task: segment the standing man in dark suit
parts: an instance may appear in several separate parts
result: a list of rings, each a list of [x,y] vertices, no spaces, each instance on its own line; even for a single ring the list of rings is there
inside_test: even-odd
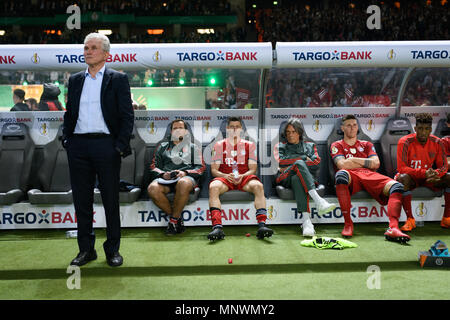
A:
[[[95,247],[95,236],[93,228],[93,214],[94,186],[97,175],[105,212],[107,240],[103,244],[107,262],[111,266],[119,266],[123,264],[123,259],[119,252],[121,234],[119,196],[119,189],[121,158],[131,154],[131,149],[129,143],[134,123],[134,116],[129,83],[126,75],[105,67],[105,62],[109,55],[110,47],[109,39],[104,35],[96,33],[91,33],[84,39],[84,57],[88,68],[71,76],[68,85],[68,98],[64,115],[63,144],[67,151],[75,211],[77,218],[79,254],[70,264],[80,266],[97,258]]]

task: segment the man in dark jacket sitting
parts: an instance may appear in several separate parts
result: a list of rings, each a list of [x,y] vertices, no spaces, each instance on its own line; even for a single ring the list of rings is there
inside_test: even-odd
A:
[[[152,201],[168,215],[170,220],[166,232],[167,235],[173,235],[184,232],[185,228],[181,214],[184,207],[187,203],[191,192],[197,185],[200,178],[203,174],[206,167],[202,157],[202,150],[191,141],[189,132],[184,121],[178,118],[171,123],[171,134],[169,139],[160,143],[157,147],[154,156],[150,169],[154,180],[152,181],[147,190]],[[171,205],[166,195],[170,191],[175,192],[173,204]]]

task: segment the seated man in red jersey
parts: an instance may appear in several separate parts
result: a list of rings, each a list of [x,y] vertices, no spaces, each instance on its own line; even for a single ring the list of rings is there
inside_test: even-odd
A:
[[[402,242],[407,242],[411,237],[401,232],[398,227],[398,222],[401,212],[402,197],[404,189],[402,184],[386,176],[380,174],[376,171],[381,165],[373,144],[368,141],[357,140],[358,124],[354,115],[349,114],[343,117],[341,128],[344,133],[344,139],[332,143],[331,148],[331,155],[337,170],[335,177],[336,188],[336,192],[344,218],[345,223],[344,228],[341,234],[345,237],[351,237],[353,234],[353,223],[350,216],[351,202],[351,195],[363,190],[365,190],[378,202],[382,205],[387,205],[387,212],[389,220],[389,228],[384,234],[387,240]]]
[[[446,119],[447,128],[444,131],[445,136],[441,139],[443,143],[447,160],[448,167],[450,170],[450,113],[448,113]]]
[[[267,217],[266,202],[263,185],[255,174],[257,169],[257,161],[256,148],[255,144],[247,140],[241,139],[241,135],[243,126],[241,118],[235,117],[231,117],[227,119],[227,138],[217,142],[214,146],[211,168],[211,172],[214,178],[209,185],[209,203],[213,229],[208,235],[209,240],[218,240],[223,239],[225,235],[223,229],[221,218],[221,204],[219,196],[229,190],[238,190],[252,193],[255,197],[254,203],[256,211],[256,217],[259,227],[257,233],[259,239],[272,236],[273,232],[270,228],[266,227],[265,222]]]
[[[410,191],[420,186],[425,186],[433,190],[438,190],[444,188],[445,207],[443,217],[441,221],[441,226],[445,228],[450,228],[450,175],[448,172],[448,161],[446,155],[443,141],[437,137],[431,134],[433,117],[428,113],[420,113],[415,115],[416,125],[414,128],[416,132],[405,136],[399,140],[397,150],[397,174],[394,178],[403,184],[405,188],[403,203],[403,207],[407,216],[406,223],[402,226],[401,230],[406,231],[410,231],[416,227],[414,218],[412,214],[411,203],[412,196]]]

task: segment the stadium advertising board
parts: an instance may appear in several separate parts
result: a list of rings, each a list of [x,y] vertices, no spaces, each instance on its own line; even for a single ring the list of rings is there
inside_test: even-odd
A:
[[[204,144],[211,142],[218,134],[221,123],[230,116],[239,116],[245,123],[249,136],[256,141],[258,134],[258,110],[254,109],[244,109],[240,110],[183,110],[183,112],[175,110],[135,110],[135,125],[140,135],[145,142],[149,144],[155,144],[163,139],[166,130],[169,123],[176,119],[181,119],[189,123],[194,133],[196,139]],[[56,137],[59,128],[63,123],[63,111],[48,112],[44,111],[37,112],[0,112],[0,128],[6,123],[24,123],[30,130],[30,134],[32,139],[36,145],[44,145],[50,142]]]
[[[281,68],[310,67],[448,67],[450,63],[450,41],[386,41],[372,42],[357,41],[353,42],[304,42],[300,43],[294,42],[276,43],[276,53],[277,59],[276,66]]]
[[[264,43],[235,43],[157,44],[112,44],[109,57],[107,61],[107,66],[118,70],[140,70],[150,68],[162,69],[179,68],[243,68],[247,69],[262,68],[270,68],[272,64],[272,47],[270,42]],[[59,70],[72,72],[81,70],[87,67],[84,60],[83,51],[83,45],[79,44],[51,45],[0,45],[0,70],[22,70],[33,71],[37,70],[48,71]]]
[[[385,107],[381,108],[369,107],[357,108],[339,107],[337,108],[316,108],[312,109],[306,108],[298,108],[296,109],[288,108],[266,109],[265,121],[267,133],[270,140],[274,139],[278,133],[279,128],[281,123],[292,117],[300,120],[303,124],[307,136],[316,141],[326,141],[333,129],[337,119],[349,113],[353,114],[358,118],[360,125],[362,131],[369,136],[372,140],[377,141],[382,134],[388,118],[395,115],[395,107]]]
[[[433,116],[432,131],[434,133],[440,119],[445,119],[447,114],[450,110],[450,107],[427,106],[425,107],[419,106],[415,107],[403,107],[401,110],[400,115],[409,119],[412,126],[415,127],[415,115],[418,113],[428,112]]]
[[[146,143],[155,144],[163,138],[168,124],[175,119],[180,118],[189,123],[194,131],[194,137],[205,145],[218,135],[220,123],[229,116],[240,116],[244,121],[250,138],[257,142],[259,136],[263,137],[268,141],[272,141],[277,136],[280,124],[292,117],[299,119],[303,123],[307,136],[316,141],[326,141],[333,128],[336,119],[350,112],[358,118],[362,131],[374,141],[379,141],[388,118],[395,115],[395,107],[386,107],[380,108],[369,107],[337,108],[287,108],[265,109],[265,130],[260,136],[258,130],[258,110],[254,109],[226,110],[183,110],[182,112],[174,110],[135,110],[135,125],[140,135]],[[51,112],[39,111],[37,112],[0,112],[0,128],[6,123],[23,123],[29,127],[32,139],[36,145],[45,145],[56,137],[58,130],[63,121],[64,112],[60,111]],[[431,113],[433,117],[433,133],[439,120],[445,118],[448,108],[427,106],[426,110],[422,107],[402,107],[400,116],[408,118],[414,127],[415,121],[414,114],[425,111]]]
[[[245,110],[183,110],[182,114],[178,110],[150,111],[135,111],[135,122],[137,130],[146,143],[155,144],[163,139],[165,133],[170,122],[176,119],[181,119],[190,124],[194,134],[194,138],[203,144],[207,144],[217,137],[221,123],[229,117],[234,116],[240,117],[244,121],[249,135],[253,140],[257,140],[258,130],[258,110],[254,109],[249,109]]]
[[[9,206],[0,206],[0,229],[29,229],[76,228],[76,216],[73,205],[44,205],[34,206],[27,203],[19,203]],[[166,227],[168,220],[167,216],[150,201],[139,201],[132,204],[121,204],[120,210],[121,222],[122,227]],[[277,199],[267,199],[268,219],[268,224],[300,224],[303,220],[302,213],[298,212],[294,201],[285,201]],[[384,222],[388,223],[387,206],[380,206],[375,200],[354,200],[351,213],[354,223],[379,222]],[[222,219],[224,225],[256,225],[255,210],[252,202],[246,203],[223,203],[222,208]],[[412,201],[413,216],[424,221],[440,221],[444,204],[443,197],[430,200],[417,199]],[[186,226],[211,226],[208,199],[201,199],[186,206],[182,213]],[[319,217],[316,207],[312,207],[312,222],[322,224],[344,222],[339,205],[335,210]],[[104,228],[106,224],[103,206],[99,204],[94,204],[94,228]],[[338,203],[337,198],[329,198],[331,202]],[[402,212],[401,221],[405,220],[406,215]]]

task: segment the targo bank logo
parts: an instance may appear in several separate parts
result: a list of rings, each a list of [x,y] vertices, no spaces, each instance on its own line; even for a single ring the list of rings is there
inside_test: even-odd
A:
[[[181,61],[240,61],[256,61],[258,60],[256,56],[258,52],[238,52],[224,51],[220,50],[217,52],[210,51],[208,52],[177,52],[178,60]]]
[[[350,214],[352,218],[365,219],[375,219],[384,217],[388,217],[387,213],[387,209],[385,206],[377,205],[371,206],[361,206],[355,207],[354,205],[351,209]],[[319,215],[317,208],[313,207],[311,209],[311,218],[317,218],[318,220],[325,219],[335,219],[344,218],[340,207],[339,206],[332,211],[325,214]],[[295,219],[303,219],[303,213],[298,211],[297,208],[291,208],[292,213]]]
[[[72,224],[77,223],[76,215],[75,212],[63,212],[42,210],[39,212],[16,212],[18,213],[4,212],[0,213],[0,225],[40,225],[63,224]],[[95,210],[94,212],[94,218],[95,216]],[[92,221],[95,223],[95,219]]]
[[[450,59],[450,51],[444,50],[411,50],[410,52],[412,55],[412,59],[417,60],[417,59],[428,60]]]
[[[197,207],[196,210],[183,210],[182,213],[183,220],[186,222],[192,221],[198,223],[206,221],[211,221],[211,214],[208,208],[207,210]],[[138,215],[139,221],[143,223],[155,223],[168,222],[168,218],[166,214],[161,210],[157,211],[149,210],[139,210]],[[235,221],[250,220],[249,214],[251,209],[237,209],[230,209],[226,210],[222,209],[222,220]]]
[[[345,60],[345,61],[352,60],[372,60],[372,51],[342,51],[334,50],[332,51],[318,51],[292,52],[295,61],[310,61]]]
[[[122,53],[120,54],[109,54],[108,58],[107,58],[106,62],[111,63],[126,63],[137,62],[137,58],[136,57],[137,53]],[[58,61],[58,64],[62,64],[69,63],[67,64],[78,63],[85,63],[85,59],[83,54],[79,55],[75,54],[58,54],[56,55],[55,55]]]

